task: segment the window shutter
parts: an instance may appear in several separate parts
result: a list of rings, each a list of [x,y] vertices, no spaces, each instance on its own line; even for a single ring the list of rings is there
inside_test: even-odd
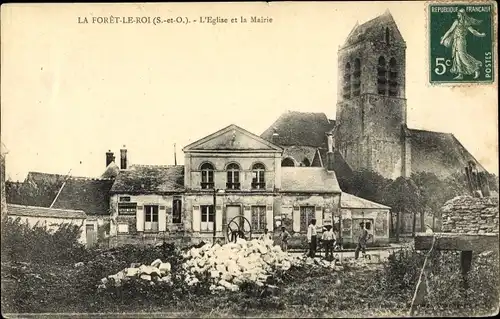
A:
[[[244,211],[243,215],[250,223],[250,225],[249,225],[246,221],[242,222],[244,223],[244,231],[246,232],[250,231],[250,226],[251,225],[252,221],[252,210],[250,209],[244,209]],[[255,232],[256,230],[257,229],[252,229],[252,232]]]
[[[138,232],[140,232],[144,231],[144,220],[145,216],[144,207],[142,206],[137,206],[136,221],[136,228]]]
[[[293,211],[293,231],[296,232],[300,232],[300,210],[297,206]]]
[[[223,206],[217,205],[215,209],[216,209],[215,211],[216,217],[215,215],[216,227],[216,231],[222,231],[223,220],[223,216],[222,207]]]
[[[316,223],[317,227],[322,227],[323,225],[323,209],[324,208],[316,206],[318,207],[315,207],[315,215]]]
[[[266,226],[269,232],[271,232],[273,231],[274,221],[273,207],[271,206],[267,206],[266,211]]]
[[[161,232],[166,231],[166,226],[167,222],[165,206],[161,206],[159,207],[158,218],[158,230]]]
[[[192,228],[194,232],[199,232],[201,227],[201,215],[200,206],[193,206]]]

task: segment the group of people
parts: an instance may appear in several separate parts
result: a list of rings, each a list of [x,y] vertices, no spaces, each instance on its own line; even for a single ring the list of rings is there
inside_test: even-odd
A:
[[[323,243],[325,251],[325,259],[329,260],[333,260],[333,253],[334,249],[338,243],[337,238],[338,233],[336,229],[334,229],[332,225],[326,225],[321,237],[321,242]],[[312,258],[316,256],[318,241],[316,219],[312,219],[309,224],[307,231],[307,239],[309,247],[308,256]],[[360,227],[361,231],[358,237],[357,245],[355,251],[355,259],[358,259],[360,250],[364,255],[366,251],[366,246],[369,236],[369,234],[363,222],[360,222]],[[281,248],[284,252],[288,250],[288,242],[290,238],[290,234],[283,225],[279,234]],[[267,227],[259,239],[262,240],[272,240],[271,234],[268,233]]]

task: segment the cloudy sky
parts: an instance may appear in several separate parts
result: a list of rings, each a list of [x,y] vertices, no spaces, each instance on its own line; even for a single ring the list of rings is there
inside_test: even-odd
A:
[[[29,170],[65,174],[71,169],[74,176],[99,176],[105,168],[105,153],[109,148],[117,154],[122,144],[128,147],[131,164],[173,164],[173,143],[177,144],[178,163],[184,162],[181,147],[233,123],[259,135],[282,113],[288,110],[325,113],[331,118],[335,117],[337,90],[337,51],[356,22],[362,23],[390,9],[407,43],[407,90],[409,127],[453,133],[487,169],[498,174],[497,105],[497,85],[454,88],[429,86],[427,79],[426,11],[424,2],[356,3],[326,3],[175,4],[125,5],[30,5],[2,6],[1,27],[2,37],[1,138],[7,149],[7,177],[21,181]],[[77,19],[111,16],[160,16],[164,18],[182,16],[193,20],[203,16],[234,18],[257,16],[271,17],[274,22],[265,24],[126,24],[80,24]]]

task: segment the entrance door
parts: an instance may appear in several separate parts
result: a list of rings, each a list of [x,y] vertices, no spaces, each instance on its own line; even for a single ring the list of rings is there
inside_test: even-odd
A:
[[[97,240],[97,236],[94,224],[86,224],[86,236],[87,246],[90,247],[94,246],[96,244]]]

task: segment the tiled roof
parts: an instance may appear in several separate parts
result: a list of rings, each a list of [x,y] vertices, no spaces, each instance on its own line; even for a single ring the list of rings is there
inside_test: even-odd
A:
[[[46,173],[38,172],[29,172],[25,180],[26,181],[30,181],[36,183],[42,182],[55,183],[59,183],[62,185],[63,181],[67,178],[76,179],[88,179],[88,177],[84,177],[70,176],[59,174]]]
[[[390,207],[377,203],[358,197],[348,193],[342,192],[341,197],[341,207],[344,208],[351,208],[372,209],[390,209]]]
[[[56,218],[79,219],[86,219],[86,213],[80,210],[60,209],[31,206],[27,206],[12,204],[7,204],[8,211],[8,215],[13,216],[41,217],[44,218]]]
[[[111,189],[111,193],[159,193],[180,192],[184,190],[184,165],[178,165],[161,166],[151,165],[132,165],[130,169],[120,171]]]
[[[480,171],[486,171],[481,165],[452,134],[412,129],[410,129],[411,139],[411,159],[412,173],[423,172],[435,173],[439,177],[446,177],[457,172],[463,172],[465,167],[469,161],[473,161]]]
[[[341,192],[335,173],[327,171],[325,168],[317,167],[281,167],[282,182],[281,189],[284,192],[307,192],[312,193],[316,192],[321,193],[339,193]]]
[[[113,184],[113,179],[70,179],[65,184],[54,205],[55,208],[84,210],[87,215],[109,215],[109,205],[110,191]]]
[[[296,161],[297,166],[306,159],[311,163],[312,163],[315,155],[317,151],[317,148],[308,146],[289,146],[284,148],[284,150],[282,158],[284,159],[288,157],[290,157]]]
[[[265,131],[261,134],[261,137],[276,144],[284,146],[289,146],[296,145],[316,147],[326,147],[327,143],[327,139],[325,133],[329,131],[334,127],[335,123],[334,121],[328,119],[324,113],[314,113],[289,111],[283,114]],[[278,134],[277,140],[273,142],[272,134],[276,131]]]

